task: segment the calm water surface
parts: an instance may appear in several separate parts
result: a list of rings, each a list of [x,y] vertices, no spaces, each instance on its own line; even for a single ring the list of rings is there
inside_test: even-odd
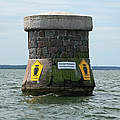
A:
[[[120,120],[120,71],[118,70],[106,70],[108,71],[98,70],[94,71],[93,70],[96,83],[96,87],[94,91],[94,96],[78,97],[59,97],[55,95],[41,96],[26,96],[22,95],[21,88],[21,84],[24,76],[25,70],[8,70],[0,69],[0,120]]]

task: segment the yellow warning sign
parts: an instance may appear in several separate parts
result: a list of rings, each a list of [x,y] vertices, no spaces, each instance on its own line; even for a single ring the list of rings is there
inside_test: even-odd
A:
[[[38,60],[32,65],[31,70],[31,81],[39,81],[40,76],[43,69],[43,66]]]
[[[90,69],[88,63],[83,59],[79,65],[81,71],[83,76],[84,80],[90,80]]]

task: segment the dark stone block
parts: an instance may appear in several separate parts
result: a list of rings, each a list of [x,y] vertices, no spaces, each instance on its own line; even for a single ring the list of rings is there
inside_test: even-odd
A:
[[[37,41],[38,47],[39,48],[45,47],[45,42],[43,41]]]
[[[67,30],[59,30],[58,32],[59,36],[67,36]]]
[[[58,34],[59,33],[55,30],[45,30],[45,37],[52,38],[56,37]]]
[[[37,59],[43,58],[42,57],[42,52],[41,48],[37,48]]]
[[[29,59],[36,59],[37,55],[37,51],[36,48],[30,48],[29,51]]]
[[[43,30],[39,30],[38,32],[38,36],[41,37],[45,37],[45,31]]]
[[[35,40],[31,40],[30,43],[30,48],[37,48],[37,41]]]

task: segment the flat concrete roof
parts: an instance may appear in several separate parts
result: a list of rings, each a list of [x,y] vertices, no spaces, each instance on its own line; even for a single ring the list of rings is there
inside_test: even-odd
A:
[[[49,12],[47,13],[40,13],[39,15],[35,15],[29,16],[24,17],[24,30],[27,31],[37,29],[59,29],[76,30],[84,30],[91,31],[93,27],[92,21],[92,17],[88,16],[84,16],[79,14],[75,14],[62,12]]]

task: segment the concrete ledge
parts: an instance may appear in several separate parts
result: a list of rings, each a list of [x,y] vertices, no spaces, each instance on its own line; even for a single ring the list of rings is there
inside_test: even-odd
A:
[[[91,31],[93,27],[92,21],[92,17],[88,16],[82,16],[79,14],[75,14],[59,13],[55,13],[49,14],[51,13],[46,13],[44,14],[29,16],[24,17],[24,30],[27,31],[37,29],[61,29],[76,30],[84,30]]]

